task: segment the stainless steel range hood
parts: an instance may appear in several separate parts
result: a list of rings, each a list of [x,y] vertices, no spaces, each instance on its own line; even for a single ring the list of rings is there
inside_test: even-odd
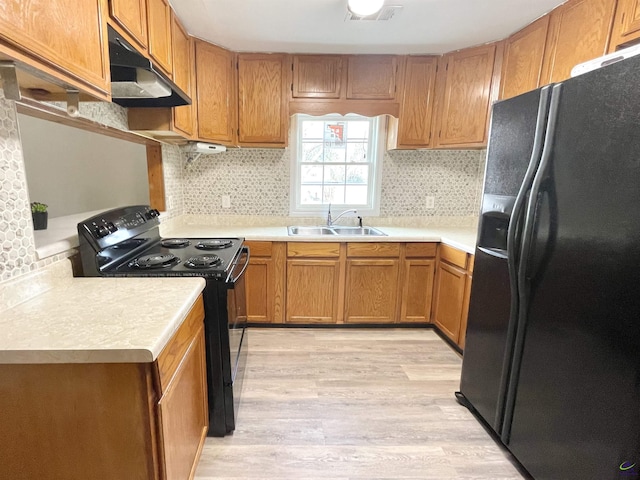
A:
[[[151,61],[140,53],[112,28],[108,25],[109,53],[110,57],[112,101],[125,107],[171,107],[191,104],[191,98],[153,65]]]

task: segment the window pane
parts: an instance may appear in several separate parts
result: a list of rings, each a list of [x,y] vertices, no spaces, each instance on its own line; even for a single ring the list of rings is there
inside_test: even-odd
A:
[[[318,205],[322,204],[322,186],[312,186],[302,185],[301,188],[301,203],[305,205]]]
[[[302,143],[302,162],[323,162],[322,154],[323,155],[323,143]]]
[[[368,200],[367,195],[367,186],[354,186],[350,185],[346,187],[346,196],[345,203],[349,204],[358,205],[366,205]]]
[[[347,166],[346,171],[346,184],[357,184],[368,185],[368,174],[369,170],[368,166],[361,165],[363,166]]]
[[[368,144],[364,143],[348,143],[346,151],[347,162],[368,162],[367,154],[367,150]]]
[[[346,151],[345,147],[344,143],[340,145],[332,144],[325,144],[325,154],[324,162],[337,162],[344,163]]]
[[[343,145],[345,138],[345,122],[327,122],[325,125],[324,136],[325,142],[338,145]]]
[[[349,121],[347,126],[348,130],[347,135],[348,140],[361,139],[368,139],[369,135],[369,121]]]
[[[323,139],[324,133],[324,126],[325,122],[321,121],[302,121],[302,139]]]
[[[323,178],[323,167],[314,165],[301,165],[301,184],[322,184]]]
[[[324,180],[325,184],[337,184],[335,183],[344,184],[345,182],[345,171],[346,169],[344,165],[339,165],[337,166],[324,166],[324,173],[325,175]]]
[[[343,204],[345,203],[345,187],[336,185],[329,186],[325,185],[323,191],[324,203]]]

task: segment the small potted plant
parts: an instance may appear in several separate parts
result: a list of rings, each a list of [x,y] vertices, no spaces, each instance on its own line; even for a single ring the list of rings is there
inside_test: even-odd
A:
[[[34,228],[34,230],[43,230],[47,228],[48,216],[47,205],[39,202],[32,202],[31,205],[32,217]]]

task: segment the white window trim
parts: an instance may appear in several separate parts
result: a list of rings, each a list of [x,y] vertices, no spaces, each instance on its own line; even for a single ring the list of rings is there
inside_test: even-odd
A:
[[[297,114],[292,117],[289,137],[291,146],[290,179],[290,217],[326,216],[329,204],[315,205],[300,205],[300,167],[298,163],[299,135],[299,120],[317,118],[341,120],[352,115],[327,115],[315,117],[310,115]],[[372,198],[370,206],[342,204],[332,204],[331,208],[334,215],[345,209],[356,209],[359,216],[379,216],[384,148],[385,148],[385,122],[383,117],[375,117],[373,128],[378,140],[372,144],[373,151],[369,153],[375,157],[372,168],[373,179],[371,183],[372,189]]]

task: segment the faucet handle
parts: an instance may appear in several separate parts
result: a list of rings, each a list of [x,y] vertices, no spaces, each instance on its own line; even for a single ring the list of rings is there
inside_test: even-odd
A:
[[[363,226],[363,220],[361,216],[356,217],[358,218],[358,225],[361,229]]]

